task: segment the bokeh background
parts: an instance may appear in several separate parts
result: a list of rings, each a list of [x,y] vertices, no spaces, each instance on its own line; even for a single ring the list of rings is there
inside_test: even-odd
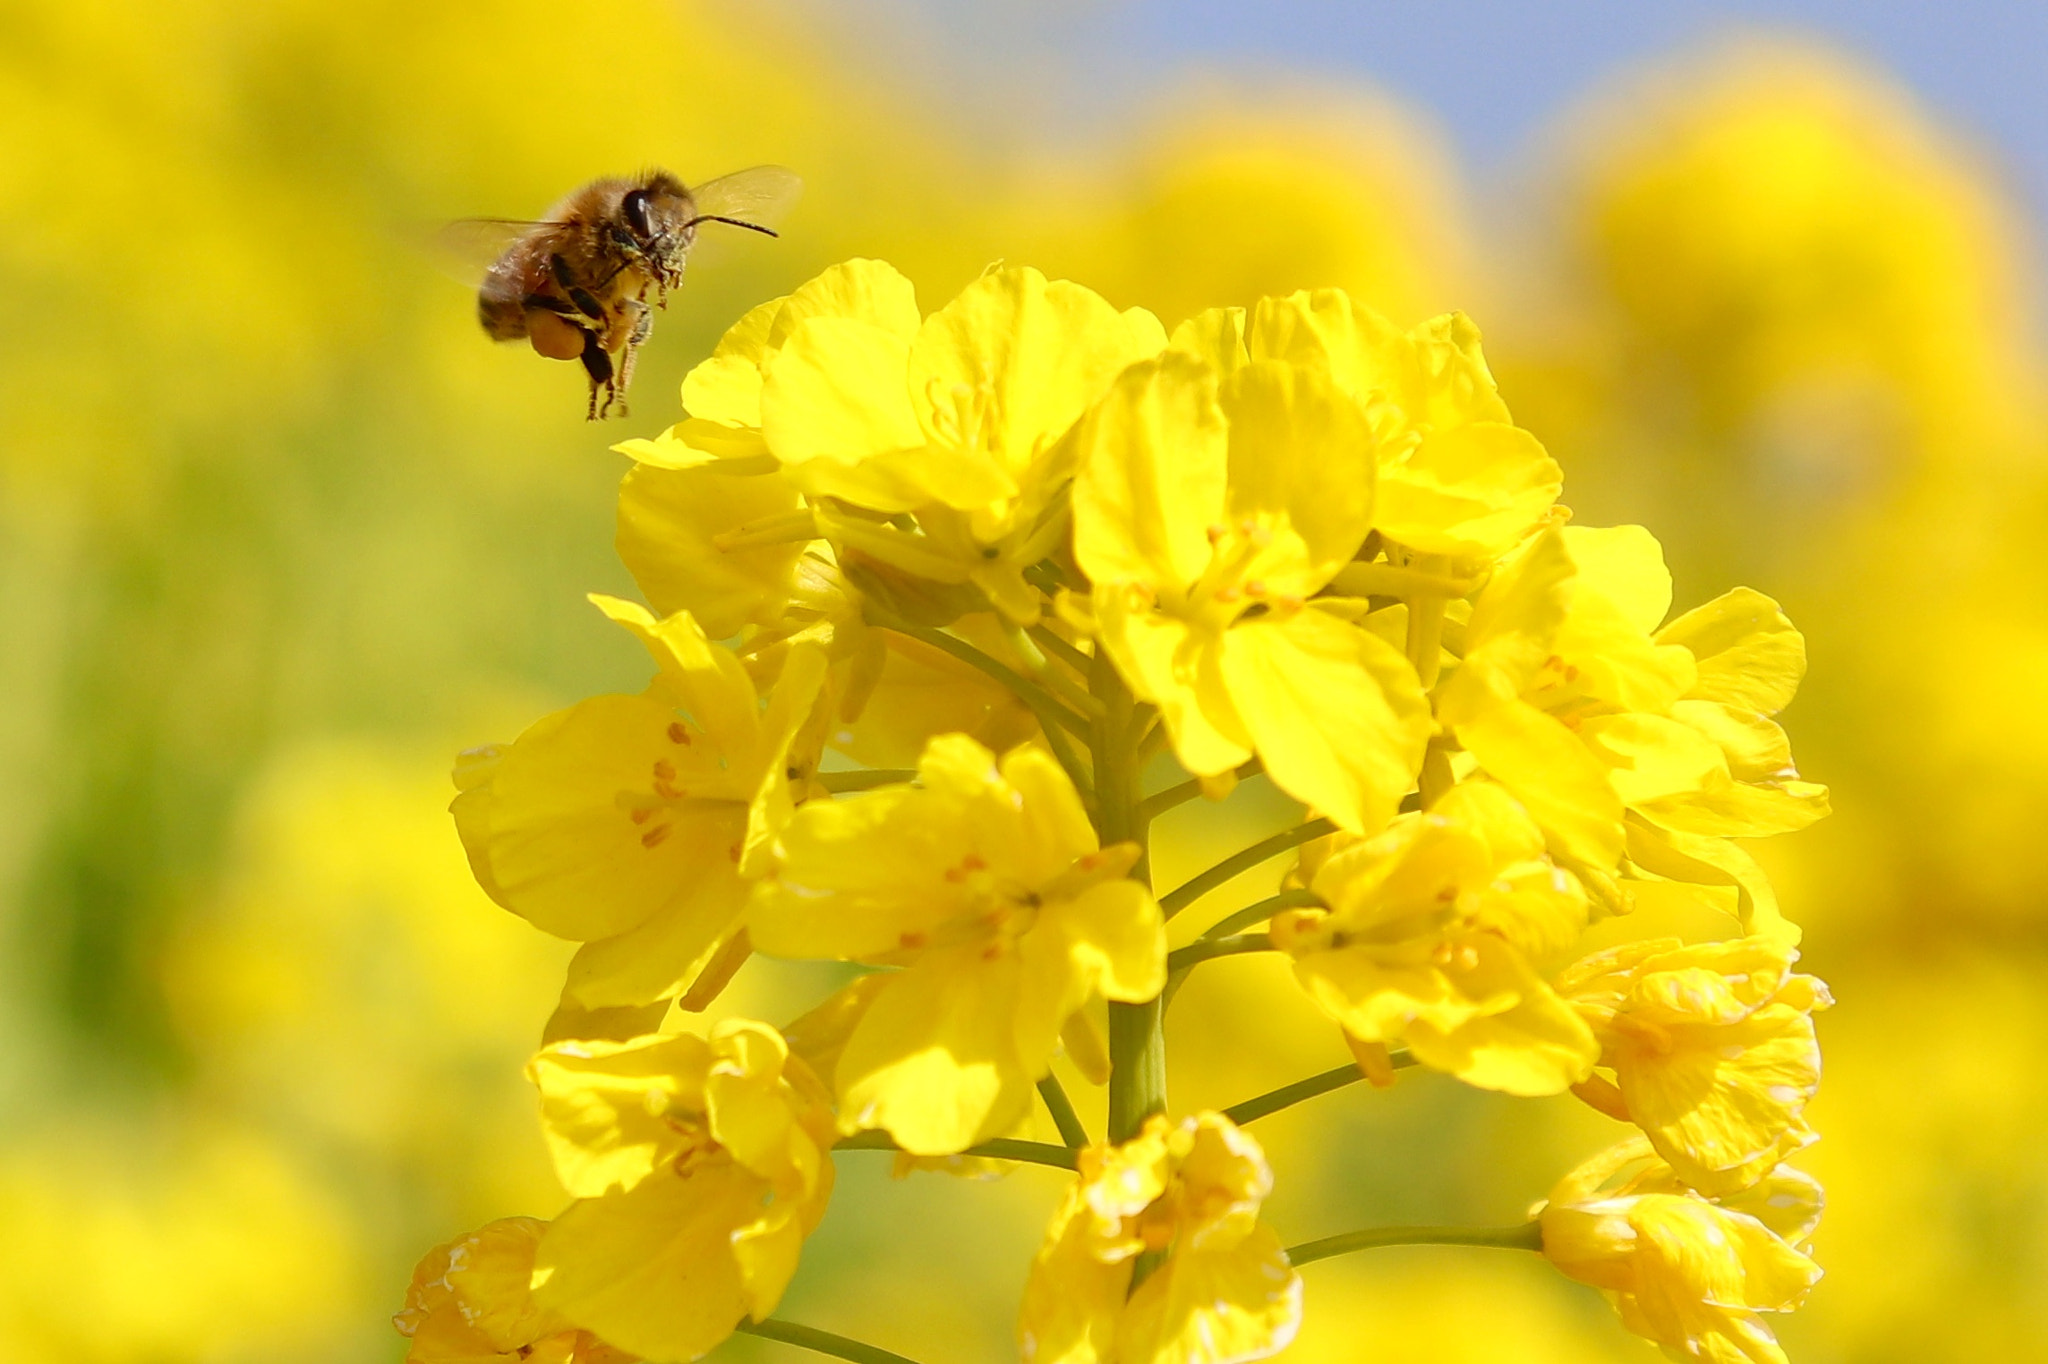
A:
[[[1648,523],[1670,548],[1682,606],[1744,581],[1778,596],[1808,635],[1813,670],[1789,721],[1805,774],[1835,786],[1834,818],[1761,851],[1842,1005],[1824,1018],[1822,1287],[1782,1334],[1803,1364],[2048,1360],[2048,429],[2035,279],[2048,186],[2048,10],[2023,5],[1175,4],[1109,0],[419,5],[389,0],[4,0],[0,12],[0,766],[0,1355],[27,1364],[339,1364],[399,1357],[387,1320],[422,1249],[492,1216],[558,1209],[520,1072],[566,955],[474,890],[445,813],[448,755],[585,694],[640,686],[645,665],[581,594],[631,589],[610,551],[616,440],[674,420],[676,381],[742,310],[852,253],[895,260],[934,306],[994,258],[1033,263],[1165,316],[1309,285],[1341,284],[1406,321],[1458,306],[1478,317],[1510,404],[1560,459],[1581,521]],[[798,166],[810,188],[782,243],[734,242],[660,322],[626,423],[586,427],[579,374],[477,335],[469,297],[418,246],[440,218],[530,214],[590,175],[658,162],[696,179],[765,160]],[[1270,1213],[1290,1241],[1380,1220],[1508,1222],[1613,1128],[1572,1101],[1511,1102],[1415,1074],[1384,1095],[1354,1088],[1260,1124],[1283,1181]],[[992,1183],[889,1178],[883,1156],[847,1156],[841,1194],[784,1312],[936,1361],[1004,1359],[1016,1294],[1058,1182],[1035,1169]],[[1655,1357],[1596,1299],[1528,1256],[1417,1248],[1318,1264],[1296,1361],[1639,1361]],[[1229,1102],[1342,1059],[1336,1041],[1255,958],[1207,967],[1175,1009],[1175,1106]],[[1163,876],[1284,809],[1252,791],[1233,825],[1198,807],[1161,827]],[[819,979],[757,962],[728,1007],[787,1018]],[[719,1360],[791,1359],[784,1347],[740,1339]]]

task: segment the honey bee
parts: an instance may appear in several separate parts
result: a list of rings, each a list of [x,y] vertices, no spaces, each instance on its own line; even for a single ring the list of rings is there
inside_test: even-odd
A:
[[[793,171],[760,165],[691,188],[665,170],[593,181],[557,202],[540,221],[473,219],[453,224],[442,234],[445,246],[475,254],[480,246],[496,251],[478,289],[478,315],[485,332],[499,342],[525,338],[542,357],[581,361],[589,382],[588,420],[596,420],[616,409],[623,418],[638,350],[652,332],[652,306],[665,307],[702,225],[716,223],[776,237],[772,224],[796,199],[802,183]]]

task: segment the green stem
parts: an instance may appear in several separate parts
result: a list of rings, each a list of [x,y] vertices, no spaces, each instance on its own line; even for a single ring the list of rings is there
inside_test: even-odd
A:
[[[828,792],[835,794],[865,791],[883,786],[912,782],[917,776],[917,771],[908,769],[861,769],[817,774],[816,780]]]
[[[1357,1082],[1365,1078],[1355,1064],[1348,1063],[1246,1100],[1223,1110],[1223,1115],[1236,1125],[1243,1126],[1296,1104]],[[1393,1051],[1389,1057],[1390,1066],[1395,1069],[1411,1067],[1418,1063],[1407,1051]]]
[[[1100,838],[1105,845],[1127,841],[1147,849],[1148,819],[1137,791],[1139,777],[1133,723],[1137,705],[1104,650],[1091,660],[1090,690],[1104,702],[1104,714],[1097,722],[1092,736]],[[1164,1111],[1166,1105],[1163,1000],[1157,997],[1143,1003],[1109,1002],[1108,1015],[1111,1070],[1108,1099],[1108,1139],[1120,1143],[1134,1138],[1151,1115]],[[1131,875],[1149,887],[1149,858],[1142,854]]]
[[[908,1357],[827,1331],[773,1318],[755,1322],[743,1318],[736,1328],[738,1332],[793,1345],[817,1353],[861,1364],[917,1364]]]
[[[1274,856],[1335,831],[1332,821],[1319,818],[1281,832],[1219,862],[1158,899],[1163,913],[1170,918],[1212,890]]]
[[[1275,950],[1267,934],[1259,933],[1217,938],[1206,938],[1170,952],[1167,959],[1169,973],[1183,972],[1204,961],[1225,956]]]
[[[1015,693],[1043,722],[1051,720],[1074,735],[1086,738],[1090,731],[1089,720],[1074,714],[1033,681],[969,643],[943,631],[915,625],[879,613],[874,619],[875,624],[915,639],[950,655],[987,675]]]
[[[1043,624],[1031,626],[1027,632],[1045,652],[1059,658],[1083,677],[1089,676],[1092,661],[1090,656]]]
[[[1541,1251],[1543,1245],[1540,1223],[1533,1221],[1509,1227],[1402,1226],[1373,1228],[1328,1237],[1287,1248],[1284,1253],[1295,1268],[1351,1251],[1401,1245],[1453,1245]]]
[[[1413,597],[1407,603],[1406,652],[1417,673],[1423,690],[1427,692],[1434,687],[1440,671],[1442,630],[1447,598],[1442,595],[1430,593]],[[1417,556],[1416,564],[1424,573],[1437,562],[1433,556]]]
[[[1270,918],[1280,911],[1291,908],[1321,907],[1325,902],[1314,891],[1303,889],[1291,889],[1278,893],[1227,916],[1201,935],[1202,940],[1229,936]]]
[[[1164,789],[1145,799],[1141,807],[1148,820],[1199,796],[1202,790],[1202,778],[1193,778]],[[1236,777],[1241,781],[1264,772],[1263,761],[1255,758],[1234,770]]]
[[[1089,1136],[1063,1087],[1055,1075],[1049,1073],[1038,1082],[1037,1088],[1058,1131],[1068,1147],[1077,1149],[1089,1145]]]
[[[1069,1170],[1077,1169],[1077,1153],[1073,1148],[1047,1143],[1006,1138],[995,1138],[968,1148],[958,1154],[1039,1165]],[[853,1150],[897,1151],[902,1149],[885,1131],[869,1130],[843,1138],[833,1146],[834,1151]]]

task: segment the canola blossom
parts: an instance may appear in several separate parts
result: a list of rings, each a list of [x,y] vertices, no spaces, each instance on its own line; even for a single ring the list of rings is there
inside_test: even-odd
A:
[[[592,598],[653,657],[645,691],[583,700],[459,761],[454,819],[479,883],[505,908],[579,948],[529,1071],[567,1207],[492,1223],[427,1255],[398,1321],[414,1360],[694,1361],[744,1331],[858,1362],[904,1357],[774,1314],[829,1203],[836,1161],[893,1150],[900,1172],[980,1173],[1036,1163],[1070,1180],[1020,1293],[1016,1346],[1027,1364],[1231,1364],[1283,1351],[1315,1304],[1314,1261],[1379,1245],[1437,1243],[1529,1249],[1613,1299],[1622,1325],[1683,1359],[1782,1361],[1762,1314],[1796,1307],[1820,1273],[1807,1253],[1820,1189],[1784,1163],[1816,1138],[1804,1115],[1821,1075],[1812,1016],[1831,1001],[1820,981],[1793,970],[1798,935],[1743,841],[1798,830],[1827,812],[1827,790],[1801,778],[1778,720],[1805,671],[1804,641],[1771,599],[1741,587],[1676,616],[1661,547],[1645,528],[1571,525],[1559,465],[1511,415],[1464,315],[1403,327],[1328,288],[1199,314],[1175,327],[1028,268],[993,268],[929,316],[893,267],[855,259],[746,314],[684,382],[682,420],[624,446],[618,548],[648,604]],[[1279,1229],[1261,1211],[1278,1178],[1249,1124],[1357,1079],[1383,1088],[1412,1066],[1411,1084],[1465,1084],[1518,1097],[1575,1094],[1632,1134],[1566,1177],[1523,1226]],[[1356,1063],[1215,1112],[1177,1113],[1166,1090],[1165,1014],[1191,971],[1242,953],[1276,953]],[[1175,888],[1151,882],[1151,821],[1255,781],[1296,803],[1293,822]],[[754,955],[854,972],[799,1019],[696,1022]],[[1279,894],[1172,923],[1243,870],[1285,859]],[[1106,1129],[1089,1131],[1053,1064],[1105,1091]]]

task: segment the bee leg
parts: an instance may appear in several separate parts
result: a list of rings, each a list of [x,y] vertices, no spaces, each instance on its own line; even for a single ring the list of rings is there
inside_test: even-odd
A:
[[[651,312],[644,303],[627,299],[621,306],[632,320],[621,349],[616,386],[619,397],[619,410],[622,417],[628,414],[624,397],[630,388],[640,346],[649,338],[652,326]]]
[[[550,256],[550,267],[556,283],[575,306],[587,317],[601,322],[605,320],[605,314],[602,306],[590,292],[577,283],[564,257],[557,253]]]
[[[596,420],[608,412],[618,393],[612,360],[595,333],[586,335],[585,345],[580,358],[589,379],[590,393],[587,420]],[[606,399],[601,410],[598,399],[601,388]]]

